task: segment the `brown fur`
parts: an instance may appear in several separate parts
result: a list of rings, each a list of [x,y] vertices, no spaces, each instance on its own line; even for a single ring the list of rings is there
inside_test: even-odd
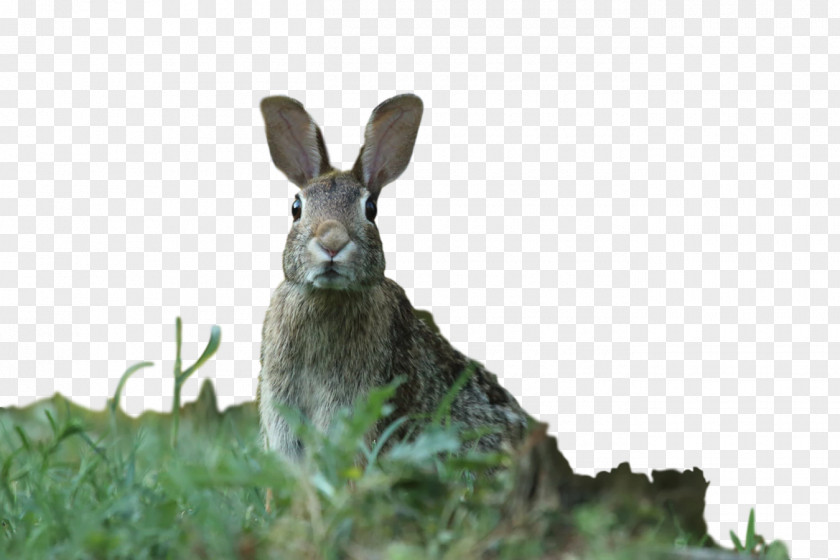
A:
[[[272,158],[287,176],[302,182],[300,219],[295,221],[287,239],[283,261],[285,279],[274,292],[264,323],[258,396],[262,431],[266,446],[294,460],[303,450],[274,403],[300,410],[318,429],[326,430],[340,408],[351,406],[357,398],[401,375],[406,377],[394,396],[395,417],[434,412],[470,360],[418,317],[401,287],[384,276],[384,253],[376,224],[366,218],[364,209],[367,198],[375,202],[381,188],[404,171],[412,151],[423,106],[417,97],[405,95],[388,100],[375,109],[365,133],[365,144],[352,171],[342,172],[331,170],[318,126],[301,116],[302,106],[285,98],[268,98],[262,104],[267,126]],[[498,431],[482,437],[477,444],[483,449],[497,449],[514,445],[522,439],[531,420],[512,396],[479,364],[451,407],[452,419],[468,429],[487,427]],[[370,436],[374,440],[386,425],[383,421]],[[286,118],[283,111],[293,111],[292,117]]]

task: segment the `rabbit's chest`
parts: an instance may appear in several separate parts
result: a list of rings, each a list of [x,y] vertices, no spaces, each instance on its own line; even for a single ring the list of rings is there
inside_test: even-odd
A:
[[[299,410],[320,428],[325,429],[340,408],[352,406],[356,399],[388,381],[390,364],[385,332],[377,332],[383,328],[382,321],[370,322],[346,313],[338,316],[304,313],[298,308],[283,306],[275,316],[269,316],[263,341],[263,374],[266,388],[274,400]]]
[[[266,315],[262,345],[262,388],[272,400],[301,411],[320,427],[325,428],[340,408],[352,406],[357,398],[366,394],[375,387],[387,383],[391,379],[390,317],[374,316],[373,311],[385,307],[376,291],[359,300],[319,299],[292,286],[281,284]]]
[[[366,394],[378,384],[376,380],[381,377],[377,371],[378,366],[374,361],[358,358],[354,361],[349,357],[324,349],[318,353],[311,348],[301,348],[290,352],[290,357],[297,354],[301,359],[280,360],[278,371],[281,381],[276,397],[282,402],[299,410],[312,421],[314,425],[323,430],[327,428],[340,408],[351,407],[358,398]]]

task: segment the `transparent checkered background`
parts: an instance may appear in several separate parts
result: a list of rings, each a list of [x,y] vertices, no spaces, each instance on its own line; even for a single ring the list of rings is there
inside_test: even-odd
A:
[[[311,7],[305,2],[133,2],[126,7],[100,0],[88,6],[21,0],[0,7],[0,405],[23,405],[57,391],[92,407],[102,407],[127,365],[146,359],[156,363],[128,383],[124,403],[130,413],[170,407],[175,316],[184,318],[185,360],[197,358],[213,323],[222,326],[223,344],[218,354],[184,390],[193,399],[203,378],[213,379],[223,406],[254,398],[261,324],[272,290],[282,279],[281,260],[294,188],[270,163],[258,103],[266,95],[284,93],[301,100],[322,126],[333,163],[347,169],[355,159],[371,108],[393,94],[413,90],[426,104],[412,166],[381,196],[379,220],[390,276],[404,286],[417,307],[429,309],[455,346],[487,364],[534,415],[549,423],[575,469],[588,474],[628,461],[637,470],[702,467],[709,481],[707,515],[712,536],[727,543],[730,528],[743,534],[750,507],[756,506],[758,532],[787,541],[795,558],[828,558],[828,535],[840,532],[839,438],[840,284],[840,3],[832,2],[689,3],[605,3],[520,8],[501,1],[448,7],[448,2],[339,4]]]

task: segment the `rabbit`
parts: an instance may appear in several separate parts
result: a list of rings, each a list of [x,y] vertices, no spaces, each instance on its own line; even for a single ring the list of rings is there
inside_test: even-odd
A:
[[[257,396],[262,436],[265,447],[296,463],[302,458],[303,448],[276,404],[300,411],[318,430],[326,431],[340,409],[399,376],[404,376],[391,401],[395,412],[374,427],[368,441],[373,443],[393,418],[434,412],[461,373],[472,363],[474,371],[451,405],[451,419],[464,429],[491,428],[474,443],[481,450],[512,450],[525,436],[533,421],[512,395],[499,384],[495,376],[454,348],[410,303],[403,289],[386,275],[383,248],[376,222],[377,200],[382,188],[396,179],[408,167],[424,108],[419,96],[402,93],[383,102],[374,109],[365,130],[363,144],[352,170],[342,172],[331,167],[322,133],[300,102],[282,95],[263,99],[260,106],[265,122],[270,155],[275,166],[300,188],[291,205],[292,223],[283,254],[284,281],[274,291],[263,323]],[[389,441],[408,434],[406,424]]]

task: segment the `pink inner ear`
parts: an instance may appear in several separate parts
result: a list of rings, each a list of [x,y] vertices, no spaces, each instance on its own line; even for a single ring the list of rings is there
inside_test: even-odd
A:
[[[263,100],[261,107],[265,119],[269,146],[275,165],[295,184],[302,188],[309,180],[321,174],[322,169],[330,167],[317,126],[299,103],[290,98],[278,96]]]
[[[315,166],[310,158],[309,152],[301,142],[298,135],[294,133],[300,129],[294,127],[287,117],[279,110],[278,115],[284,122],[286,126],[289,139],[294,145],[294,149],[297,156],[298,165],[300,169],[306,176],[307,172],[310,178],[315,176]],[[308,120],[304,125],[304,129],[308,128],[311,129],[313,125]],[[304,175],[304,180],[307,178]]]
[[[402,117],[406,113],[405,109],[399,109],[399,113],[387,124],[385,128],[374,142],[375,149],[368,170],[366,170],[366,182],[370,181],[370,175],[373,170],[380,170],[380,172],[376,175],[381,175],[380,165],[380,160],[383,154],[383,148],[388,145],[388,140],[387,138],[392,129]]]

